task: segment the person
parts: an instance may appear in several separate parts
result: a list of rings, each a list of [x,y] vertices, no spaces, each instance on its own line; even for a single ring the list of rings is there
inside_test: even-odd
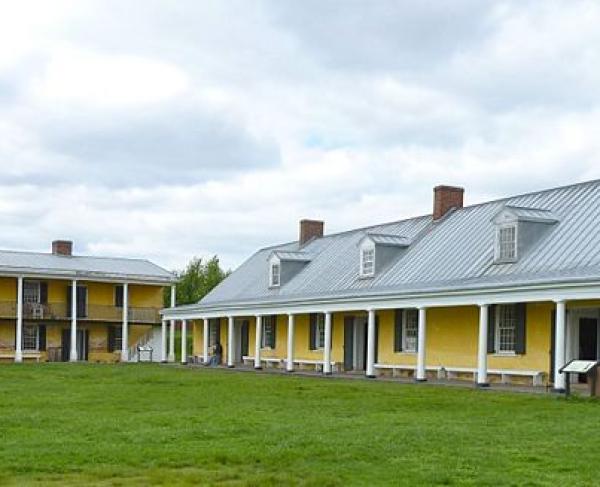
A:
[[[221,345],[219,341],[217,341],[213,348],[213,354],[211,358],[211,366],[215,367],[221,364],[223,350]]]

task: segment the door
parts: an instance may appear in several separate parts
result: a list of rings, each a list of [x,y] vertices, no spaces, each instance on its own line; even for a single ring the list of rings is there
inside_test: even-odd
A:
[[[597,360],[598,355],[597,350],[598,328],[598,321],[594,318],[580,318],[579,323],[579,351],[578,358],[582,360]],[[586,382],[586,377],[579,374],[580,382]]]
[[[84,330],[78,329],[77,332],[76,344],[77,348],[77,359],[80,361],[88,361],[89,339],[89,334],[88,330]],[[70,359],[71,335],[71,330],[67,328],[62,330],[61,349],[61,360],[67,363]]]
[[[354,366],[354,317],[350,316],[344,318],[344,370],[346,371],[353,370]]]
[[[242,361],[241,358],[245,356],[249,356],[249,323],[247,320],[243,320],[241,327],[241,341],[240,339],[241,347],[241,353],[240,362]]]
[[[78,285],[77,288],[76,306],[77,318],[83,318],[87,317],[87,287]],[[67,290],[67,317],[71,318],[72,300],[72,287],[68,285]]]

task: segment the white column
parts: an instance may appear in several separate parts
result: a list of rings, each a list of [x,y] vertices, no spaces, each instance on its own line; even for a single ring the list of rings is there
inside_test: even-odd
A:
[[[203,321],[203,359],[205,364],[209,363],[208,362],[209,346],[209,322],[208,318],[204,318]]]
[[[234,361],[234,344],[235,346],[234,339],[234,320],[233,316],[229,316],[228,319],[227,354],[227,367],[232,368],[235,366]]]
[[[367,356],[366,373],[367,377],[372,378],[376,378],[374,365],[375,357],[375,337],[376,339],[375,326],[376,318],[375,314],[375,310],[370,309],[368,312],[367,335]]]
[[[295,316],[292,314],[288,314],[288,325],[287,348],[287,360],[286,369],[289,373],[294,371],[294,340]]]
[[[565,375],[560,373],[559,369],[565,365],[565,338],[566,306],[565,301],[561,300],[556,301],[555,338],[555,348],[554,355],[555,359],[554,368],[554,391],[565,391]]]
[[[23,315],[23,277],[17,277],[17,319],[16,326],[15,349],[15,356],[14,358],[15,362],[22,362],[23,358],[22,353],[22,337]]]
[[[478,357],[477,385],[480,387],[485,387],[489,385],[487,381],[487,354],[488,332],[488,314],[489,308],[487,304],[480,305],[479,328]]]
[[[124,282],[123,287],[123,300],[122,323],[122,343],[121,358],[121,362],[129,362],[128,320],[128,284]]]
[[[427,380],[426,375],[426,308],[422,307],[418,309],[418,346],[417,363],[416,380],[420,382]]]
[[[187,364],[187,320],[183,318],[181,328],[181,363],[183,364]]]
[[[70,355],[70,361],[75,363],[78,359],[77,352],[77,281],[73,280],[71,284],[72,287],[71,292],[71,322]]]
[[[175,326],[176,322],[172,319],[170,322],[169,337],[169,345],[168,362],[174,362],[175,360]]]
[[[162,321],[161,338],[161,362],[166,363],[167,361],[167,320],[163,319]]]
[[[262,333],[262,316],[257,314],[256,319],[255,342],[255,361],[254,365],[257,370],[262,369],[261,360],[261,355]]]
[[[324,359],[323,370],[324,374],[329,375],[331,374],[331,336],[332,316],[331,312],[325,312],[325,321],[324,344]]]

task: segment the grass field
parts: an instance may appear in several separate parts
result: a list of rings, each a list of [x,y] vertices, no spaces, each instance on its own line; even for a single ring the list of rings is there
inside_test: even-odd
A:
[[[103,366],[99,365],[48,364],[0,366],[0,485],[72,484],[101,485],[394,485],[468,484],[477,485],[591,485],[596,483],[600,443],[600,403],[588,400],[416,385],[360,380],[322,379],[152,365]]]

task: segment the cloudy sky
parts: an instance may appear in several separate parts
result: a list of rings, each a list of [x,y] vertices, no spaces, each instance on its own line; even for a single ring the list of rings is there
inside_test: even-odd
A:
[[[593,1],[460,1],[204,0],[0,1],[0,248],[47,251],[52,238],[73,238],[77,254],[144,256],[168,268],[181,268],[193,256],[219,255],[225,267],[235,267],[258,247],[295,239],[300,217],[324,218],[328,232],[427,213],[431,210],[432,186],[442,183],[465,186],[466,203],[600,177],[600,3]]]

